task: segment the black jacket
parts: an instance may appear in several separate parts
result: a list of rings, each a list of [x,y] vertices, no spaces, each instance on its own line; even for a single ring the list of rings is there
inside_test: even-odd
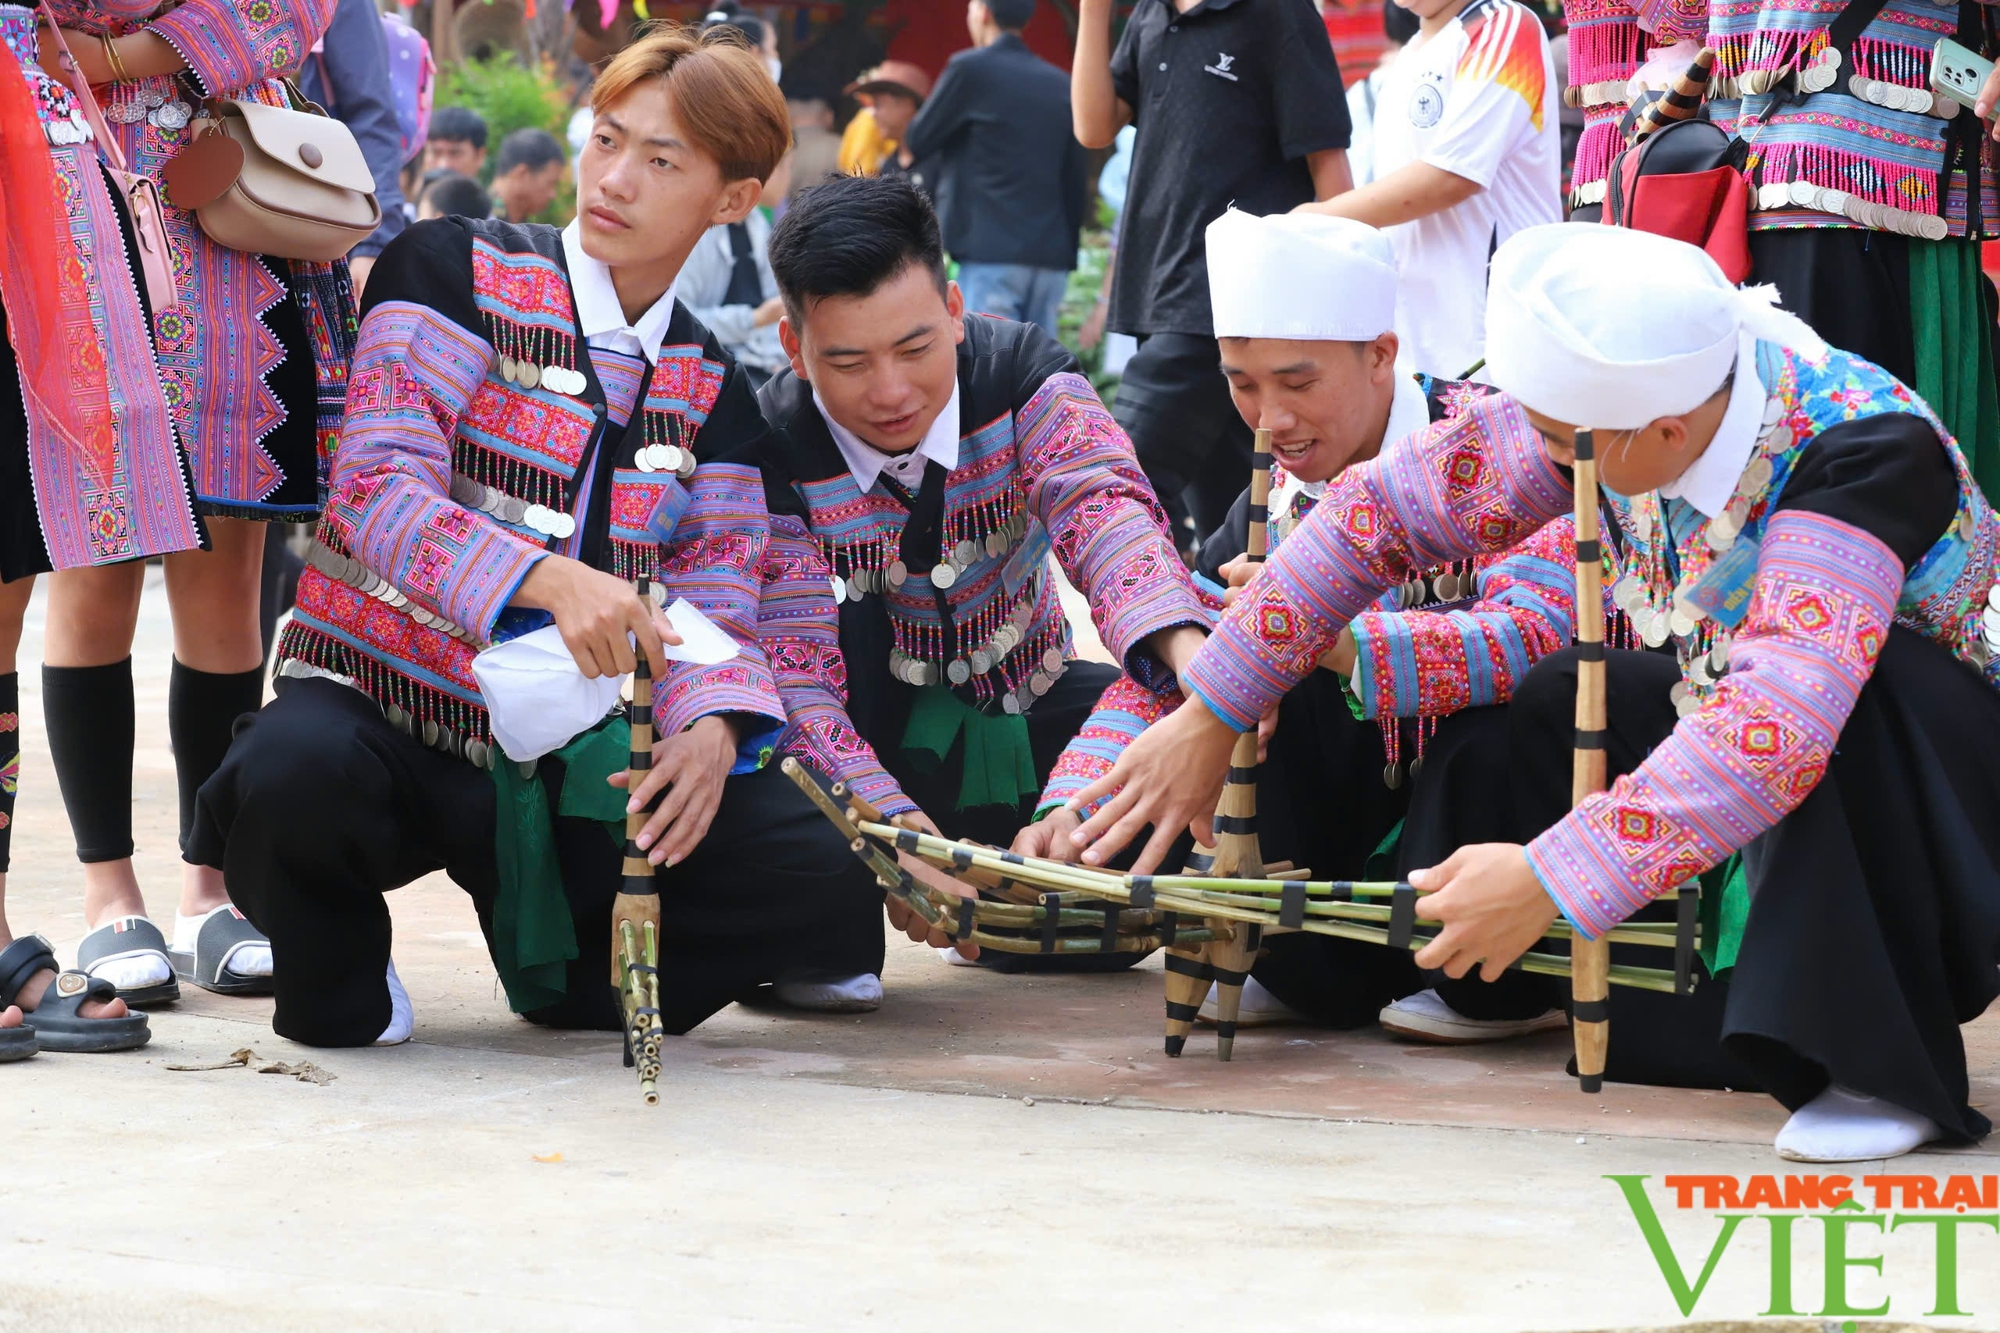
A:
[[[1032,53],[1017,35],[1005,34],[992,45],[955,54],[908,130],[907,143],[915,158],[925,164],[939,206],[945,246],[959,262],[1017,264],[1067,271],[1073,269],[1088,192],[1085,152],[1072,133],[1068,75]]]

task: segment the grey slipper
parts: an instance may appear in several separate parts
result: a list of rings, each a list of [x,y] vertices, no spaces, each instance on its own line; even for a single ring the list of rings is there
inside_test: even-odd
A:
[[[125,916],[109,922],[88,934],[78,946],[77,969],[92,976],[98,967],[108,962],[150,954],[157,955],[169,974],[167,981],[150,986],[117,990],[116,994],[130,1006],[137,1007],[170,1003],[180,999],[180,989],[167,954],[167,941],[154,923],[142,916]]]
[[[269,940],[232,905],[226,905],[208,914],[197,931],[195,949],[190,952],[170,950],[169,956],[177,976],[210,991],[223,994],[268,994],[274,989],[271,975],[247,975],[232,971],[230,965],[237,951],[247,945],[268,947]]]

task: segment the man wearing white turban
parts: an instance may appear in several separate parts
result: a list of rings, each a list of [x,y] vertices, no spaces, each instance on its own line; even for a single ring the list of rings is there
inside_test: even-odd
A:
[[[1491,774],[1469,775],[1462,759],[1488,751],[1473,738],[1506,728],[1505,702],[1534,660],[1568,643],[1573,626],[1569,522],[1561,519],[1510,550],[1420,570],[1357,619],[1329,653],[1328,669],[1311,672],[1262,720],[1269,750],[1259,777],[1259,831],[1266,857],[1311,867],[1318,877],[1359,878],[1376,857],[1428,866],[1461,844],[1506,832],[1490,823],[1467,827],[1482,811],[1446,794],[1504,782],[1504,761]],[[1492,392],[1484,387],[1398,373],[1394,317],[1399,289],[1392,246],[1381,231],[1350,220],[1302,214],[1257,217],[1232,210],[1206,228],[1212,311],[1223,374],[1245,424],[1271,429],[1274,460],[1268,504],[1270,548],[1280,548],[1341,472]],[[1242,1022],[1302,1019],[1335,1028],[1382,1022],[1405,1034],[1457,1041],[1492,1040],[1562,1025],[1564,1017],[1540,986],[1440,983],[1451,1002],[1429,991],[1408,956],[1346,940],[1298,933],[1273,939],[1244,992]],[[1177,689],[1154,690],[1126,675],[1108,689],[1080,734],[1056,763],[1033,823],[1013,843],[1024,854],[1073,858],[1078,815],[1064,801],[1105,772],[1132,737],[1183,701]],[[1244,558],[1252,503],[1247,488],[1201,551],[1196,570],[1209,591],[1231,601],[1259,568]]]
[[[1566,811],[1566,775],[1551,803],[1549,770],[1566,770],[1573,652],[1538,663],[1511,709],[1525,841],[1470,846],[1411,878],[1425,894],[1417,913],[1442,925],[1417,962],[1495,979],[1560,917],[1595,938],[1666,892],[1739,857],[1750,904],[1732,924],[1728,894],[1712,895],[1702,948],[1717,969],[1734,964],[1720,1025],[1722,1058],[1792,1111],[1776,1147],[1798,1161],[1894,1157],[1930,1140],[1973,1141],[1991,1126],[1973,1107],[1959,1031],[2000,993],[2000,675],[2000,525],[1929,406],[1879,368],[1826,347],[1761,291],[1740,292],[1694,247],[1622,228],[1530,228],[1496,252],[1487,321],[1489,364],[1503,394],[1343,475],[1180,677],[1197,700],[1144,735],[1079,802],[1113,796],[1076,834],[1094,860],[1113,853],[1145,823],[1205,830],[1233,738],[1306,672],[1366,602],[1415,565],[1508,543],[1568,510],[1570,450],[1577,427],[1595,429],[1602,481],[1614,495],[1614,597],[1658,654],[1606,651],[1613,787]]]

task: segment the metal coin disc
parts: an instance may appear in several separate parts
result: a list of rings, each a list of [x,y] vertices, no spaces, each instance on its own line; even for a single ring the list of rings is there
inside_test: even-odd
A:
[[[152,115],[153,123],[160,128],[171,132],[185,128],[192,121],[192,110],[187,104],[178,100],[161,104]]]
[[[427,719],[422,723],[422,735],[425,745],[435,747],[440,733],[437,723],[433,720]]]
[[[949,563],[942,563],[933,567],[930,574],[930,581],[936,588],[943,590],[951,588],[957,580],[957,572]]]
[[[515,381],[518,367],[511,355],[502,354],[499,363],[500,373],[504,381],[511,383]]]
[[[959,565],[969,565],[977,558],[978,550],[973,541],[969,539],[963,539],[956,544],[953,550],[953,555]]]
[[[993,663],[993,657],[989,651],[983,648],[974,651],[970,656],[970,665],[973,673],[983,675],[992,669]]]
[[[1383,771],[1383,779],[1385,786],[1392,790],[1400,789],[1404,777],[1400,764],[1390,763]]]
[[[384,705],[384,717],[391,725],[400,729],[404,727],[407,715],[397,704],[392,702]]]
[[[465,758],[476,767],[484,769],[490,767],[491,749],[483,742],[476,739],[469,739],[465,746]]]
[[[1042,656],[1043,669],[1052,675],[1062,671],[1064,661],[1062,653],[1059,648],[1052,647],[1045,650]]]
[[[634,466],[639,472],[651,474],[657,471],[651,462],[646,448],[640,448],[635,453]]]
[[[971,669],[967,662],[961,659],[952,661],[947,668],[947,677],[952,685],[963,685],[969,682],[972,674]]]
[[[520,366],[520,381],[523,387],[532,391],[540,386],[540,371],[532,362],[522,362]]]
[[[893,561],[887,566],[886,572],[890,587],[901,588],[908,579],[908,569],[902,560],[898,559]]]
[[[1788,184],[1788,194],[1790,202],[1796,206],[1804,208],[1814,206],[1817,195],[1817,188],[1807,181],[1797,180]]]
[[[1023,711],[1022,702],[1015,694],[1010,692],[1002,697],[1002,710],[1009,715],[1018,715]]]
[[[992,557],[997,558],[1005,554],[1008,548],[1007,538],[1000,532],[996,531],[987,535],[985,542],[987,554]]]

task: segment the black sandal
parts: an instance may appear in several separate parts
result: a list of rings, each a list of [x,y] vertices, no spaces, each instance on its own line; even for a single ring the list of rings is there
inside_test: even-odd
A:
[[[36,1054],[40,1048],[33,1028],[25,1025],[0,1029],[0,1063],[14,1062],[26,1059]]]
[[[58,972],[35,1010],[25,1012],[24,1028],[5,1031],[31,1031],[39,1050],[67,1053],[98,1053],[134,1049],[146,1044],[151,1036],[147,1018],[135,1012],[119,1018],[85,1018],[79,1011],[89,1001],[108,1001],[116,997],[116,988],[110,981],[91,977],[79,971],[60,971],[53,949],[41,935],[29,935],[0,950],[0,1009],[17,1003],[21,988],[43,969]]]

